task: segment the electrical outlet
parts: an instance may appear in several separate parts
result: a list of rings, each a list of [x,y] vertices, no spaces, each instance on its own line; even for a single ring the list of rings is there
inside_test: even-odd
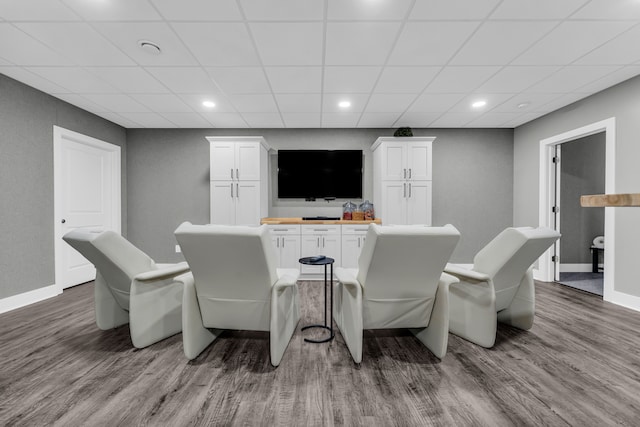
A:
[[[180,245],[175,245],[175,252],[177,253],[181,253],[181,249]]]

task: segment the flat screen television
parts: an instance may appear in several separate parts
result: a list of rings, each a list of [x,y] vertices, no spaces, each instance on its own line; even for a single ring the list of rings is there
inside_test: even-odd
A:
[[[362,150],[278,150],[278,198],[293,198],[316,199],[328,198],[351,199],[362,199],[362,184],[363,154]]]

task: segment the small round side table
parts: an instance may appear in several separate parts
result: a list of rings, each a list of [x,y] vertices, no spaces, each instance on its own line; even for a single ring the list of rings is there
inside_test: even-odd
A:
[[[302,327],[301,330],[303,331],[310,328],[324,328],[330,332],[330,336],[323,339],[317,340],[305,338],[303,341],[313,343],[322,343],[330,341],[334,338],[333,322],[332,318],[333,304],[333,264],[335,260],[329,257],[305,257],[299,259],[299,263],[304,264],[317,266],[322,265],[324,266],[324,324],[315,324]],[[327,286],[328,282],[327,273],[327,266],[330,266],[330,299],[329,322],[327,322]]]

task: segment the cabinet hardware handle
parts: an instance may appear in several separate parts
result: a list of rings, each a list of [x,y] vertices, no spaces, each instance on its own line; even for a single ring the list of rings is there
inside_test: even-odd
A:
[[[409,168],[409,173],[408,178],[411,179],[412,175],[412,170],[413,169]]]
[[[318,236],[317,241],[317,247],[320,247],[320,239]]]
[[[407,170],[405,167],[403,170],[403,178],[406,179],[407,177]]]
[[[314,228],[314,231],[329,231],[329,229],[324,229]]]
[[[325,246],[325,239],[323,236],[322,241],[322,245],[324,249]]]
[[[289,231],[289,230],[285,228],[286,229],[279,229],[275,228],[277,229],[273,229],[273,231],[282,232],[284,232]]]
[[[409,192],[408,197],[410,198],[412,193],[411,191],[412,187],[412,184],[410,183],[408,184]]]
[[[282,248],[286,247],[285,246],[285,239],[286,238],[282,237]]]
[[[358,238],[358,248],[360,248],[361,242],[360,243],[360,238]]]
[[[277,245],[277,248],[279,248],[280,237],[279,239],[278,237],[276,241]]]
[[[236,179],[239,179],[239,170],[240,169],[236,168]]]
[[[233,168],[230,169],[231,178],[233,181]]]
[[[239,197],[239,185],[240,184],[236,183],[236,197]]]
[[[230,184],[231,192],[231,198],[235,197],[234,196],[233,187],[233,183]]]
[[[406,183],[403,183],[403,197],[406,198]]]

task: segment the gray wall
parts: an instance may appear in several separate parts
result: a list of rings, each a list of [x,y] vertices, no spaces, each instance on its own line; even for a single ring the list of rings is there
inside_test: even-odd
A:
[[[369,149],[378,136],[392,136],[393,130],[389,129],[197,129],[193,130],[143,129],[129,129],[127,133],[128,225],[129,239],[159,261],[180,261],[182,257],[174,252],[175,242],[173,232],[180,223],[186,220],[196,223],[209,223],[209,146],[205,136],[251,135],[264,137],[273,149],[305,148],[362,149],[365,155],[364,198],[372,200],[372,156]],[[507,129],[414,129],[414,136],[436,136],[433,151],[433,225],[452,223],[461,231],[463,237],[453,257],[453,262],[470,263],[474,254],[502,229],[512,224],[513,188],[513,130]],[[329,203],[323,201],[312,202],[279,200],[272,196],[269,211],[269,216],[287,216],[340,215],[342,200]],[[275,164],[277,157],[273,153],[270,157],[271,171],[270,193],[275,194]]]
[[[541,140],[613,117],[616,121],[615,140],[615,184],[613,193],[636,193],[640,191],[640,170],[637,163],[640,158],[640,145],[637,140],[640,133],[640,77],[636,77],[515,129],[514,138],[514,225],[538,224],[539,184],[539,149]],[[637,284],[637,266],[640,249],[640,208],[613,208],[612,213],[615,223],[615,248],[616,264],[613,273],[615,277],[614,290],[635,297],[640,297],[640,288]]]
[[[123,128],[39,91],[0,74],[0,194],[1,198],[0,215],[0,234],[2,241],[0,248],[0,299],[52,285],[55,281],[54,262],[54,233],[53,162],[53,125],[58,126],[126,147],[126,134]],[[122,175],[122,216],[123,232],[126,232],[126,173]],[[123,148],[122,169],[126,171],[125,150]]]
[[[572,264],[591,263],[591,253],[589,248],[596,236],[604,235],[604,209],[585,209],[580,206],[580,196],[587,194],[601,194],[605,192],[605,133],[602,132],[567,143],[561,144],[561,158],[560,167],[561,171],[560,190],[560,231],[562,235],[560,246],[560,262],[564,264]]]

